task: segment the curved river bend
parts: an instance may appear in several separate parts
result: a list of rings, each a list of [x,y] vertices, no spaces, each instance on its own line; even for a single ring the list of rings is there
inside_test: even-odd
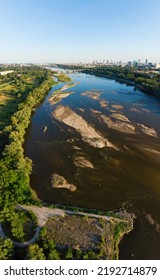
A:
[[[74,73],[69,75],[76,85],[62,92],[73,91],[70,95],[55,104],[49,101],[54,91],[63,87],[64,83],[54,86],[33,115],[26,137],[25,148],[25,155],[31,158],[34,165],[31,177],[31,185],[42,201],[106,210],[118,209],[124,206],[137,215],[134,225],[134,230],[123,239],[120,244],[120,259],[160,259],[160,176],[159,172],[160,168],[160,100],[155,97],[149,96],[131,87],[112,80],[79,73]],[[70,184],[77,187],[76,189],[54,188],[52,183],[53,175],[58,174],[59,178],[64,178]],[[104,144],[101,148],[96,142],[92,143],[89,133],[89,129],[101,138]],[[81,122],[77,128],[73,120]],[[72,125],[71,123],[68,116],[72,117]]]

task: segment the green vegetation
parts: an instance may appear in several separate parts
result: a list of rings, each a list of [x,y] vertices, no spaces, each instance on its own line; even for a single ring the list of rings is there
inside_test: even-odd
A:
[[[113,221],[109,222],[104,219],[100,219],[89,217],[84,217],[76,215],[67,215],[64,217],[53,217],[48,220],[46,224],[42,229],[40,234],[40,238],[38,242],[38,246],[42,249],[43,255],[44,253],[46,259],[82,259],[86,260],[89,259],[118,259],[118,244],[120,239],[124,233],[132,228],[129,220],[126,220],[126,222],[121,222]]]
[[[0,238],[0,260],[8,260],[13,259],[14,255],[14,253],[13,242],[9,239],[3,239],[1,236]]]
[[[44,260],[46,259],[44,253],[43,254],[43,249],[38,246],[40,245],[36,244],[33,244],[29,246],[28,249],[26,258],[30,260]]]
[[[74,212],[75,212],[75,214],[78,212],[82,212],[91,214],[95,214],[103,216],[114,217],[114,218],[123,219],[122,214],[121,216],[118,212],[108,211],[103,211],[95,209],[91,209],[80,207],[70,206],[66,206],[58,204],[54,204],[48,203],[46,204],[45,203],[45,207],[47,205],[47,207],[52,209],[53,208],[59,208],[65,210],[70,210]]]
[[[0,220],[2,227],[7,236],[16,241],[23,242],[32,238],[35,232],[36,224],[35,218],[31,213],[23,211],[18,211],[14,209],[15,206],[18,202],[22,204],[27,203],[40,204],[34,192],[30,187],[30,176],[32,169],[32,162],[29,158],[25,157],[23,147],[25,134],[30,122],[31,115],[35,108],[41,101],[49,91],[53,83],[51,71],[36,67],[21,67],[13,69],[16,71],[4,76],[0,76],[0,139],[1,146],[0,149],[1,153],[0,160]],[[13,242],[8,239],[0,244],[0,259],[10,259],[12,254]],[[17,249],[14,248],[15,253]]]
[[[118,255],[118,243],[122,233],[126,230],[125,225],[120,226],[117,222],[109,223],[100,219],[86,217],[80,217],[76,215],[50,219],[40,233],[40,237],[37,243],[31,245],[22,250],[21,248],[15,247],[12,241],[24,242],[31,239],[35,232],[37,222],[33,214],[30,212],[15,210],[15,205],[20,204],[32,204],[41,205],[34,192],[30,187],[30,176],[32,169],[32,161],[28,158],[24,156],[24,151],[23,147],[25,134],[30,122],[31,115],[35,108],[41,101],[49,91],[52,85],[58,83],[52,80],[52,71],[36,67],[16,67],[14,72],[4,76],[0,76],[0,141],[1,145],[0,150],[1,151],[0,162],[0,221],[3,231],[10,238],[6,239],[0,238],[0,259],[34,259],[38,260],[75,259],[115,259]],[[53,73],[62,82],[70,82],[71,80],[67,75]],[[63,209],[71,209],[76,212],[79,211],[87,211],[89,210],[72,207],[74,208],[62,206]],[[109,214],[102,211],[92,210],[88,212],[103,215]]]
[[[71,80],[71,78],[66,75],[62,73],[59,74],[59,73],[52,72],[54,76],[58,78],[59,82],[70,82]]]
[[[1,153],[4,148],[4,147],[8,140],[8,135],[6,135],[5,131],[5,127],[11,125],[11,117],[18,109],[19,104],[24,102],[25,100],[31,92],[32,91],[40,86],[45,79],[46,81],[46,72],[50,75],[51,75],[50,71],[36,67],[15,67],[13,72],[4,76],[0,75],[0,151]],[[6,69],[9,70],[11,69]]]
[[[146,92],[147,93],[155,95],[159,97],[160,97],[160,73],[150,73],[140,70],[133,68],[128,67],[112,66],[99,66],[101,67],[90,68],[83,70],[82,71],[82,72],[92,74],[103,77],[114,79],[116,80],[134,85],[138,88]]]
[[[20,81],[20,84],[24,89],[19,97],[16,94],[14,98],[12,96],[12,104],[6,104],[2,113],[0,114],[9,114],[10,118],[6,122],[4,118],[4,127],[1,134],[5,137],[5,145],[0,162],[0,208],[10,208],[18,203],[36,203],[36,197],[30,187],[30,183],[29,176],[32,170],[32,163],[30,159],[24,156],[23,145],[24,141],[24,137],[29,124],[32,112],[35,108],[49,91],[52,85],[51,71],[39,68],[34,69],[33,67],[25,69],[25,74],[20,76],[22,83]],[[34,83],[33,90],[30,90],[31,79]],[[14,82],[19,84],[19,80]],[[17,93],[19,94],[19,90]]]
[[[118,260],[119,253],[118,246],[120,241],[122,237],[126,232],[130,230],[131,226],[131,224],[130,223],[118,222],[120,223],[115,223],[113,226],[113,233],[114,237],[113,242],[114,242],[113,249],[114,247],[113,254],[113,259]]]
[[[30,240],[33,236],[34,236],[37,225],[36,217],[34,216],[32,212],[16,210],[14,211],[12,211],[5,210],[1,212],[1,219],[2,227],[4,232],[8,237],[14,241],[23,242]]]

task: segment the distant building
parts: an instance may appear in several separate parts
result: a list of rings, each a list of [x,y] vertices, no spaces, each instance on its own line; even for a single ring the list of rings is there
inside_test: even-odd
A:
[[[160,67],[160,63],[156,63],[155,66],[156,69],[159,69]]]
[[[9,71],[4,71],[0,72],[1,76],[2,74],[3,76],[8,74],[14,72],[14,70],[7,70]]]
[[[154,66],[152,62],[149,62],[148,65],[148,67],[153,67]]]

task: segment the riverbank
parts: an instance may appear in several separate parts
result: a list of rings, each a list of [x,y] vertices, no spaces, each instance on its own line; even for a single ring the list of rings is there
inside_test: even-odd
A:
[[[24,97],[21,97],[18,104],[16,104],[15,112],[12,115],[10,121],[10,126],[6,126],[4,130],[8,138],[7,144],[4,149],[0,163],[1,167],[0,174],[0,181],[1,189],[0,194],[1,196],[0,205],[1,209],[9,207],[8,208],[15,204],[29,201],[36,204],[37,199],[35,195],[30,186],[30,176],[32,168],[32,161],[28,158],[24,156],[23,143],[24,145],[24,137],[27,129],[30,123],[32,113],[36,107],[43,100],[44,96],[48,93],[52,86],[53,82],[50,71],[45,69],[33,69],[30,67],[27,74],[33,79],[32,75],[34,71],[34,79],[37,83],[37,87],[34,86],[32,91],[24,91]],[[28,82],[28,76],[27,76],[26,85]]]
[[[157,74],[157,77],[156,75],[152,77],[153,76],[144,73],[142,74],[139,72],[135,70],[127,69],[120,67],[105,67],[101,67],[84,69],[80,72],[106,78],[112,79],[121,83],[125,83],[126,85],[130,85],[150,95],[153,95],[160,98],[160,75]]]

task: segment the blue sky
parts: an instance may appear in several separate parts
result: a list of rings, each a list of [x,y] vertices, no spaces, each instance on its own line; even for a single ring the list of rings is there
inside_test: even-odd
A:
[[[145,60],[147,57],[149,61],[156,62],[160,62],[160,0],[0,0],[0,63],[17,62],[73,62],[98,60],[107,59],[115,61],[125,61],[138,59]]]

